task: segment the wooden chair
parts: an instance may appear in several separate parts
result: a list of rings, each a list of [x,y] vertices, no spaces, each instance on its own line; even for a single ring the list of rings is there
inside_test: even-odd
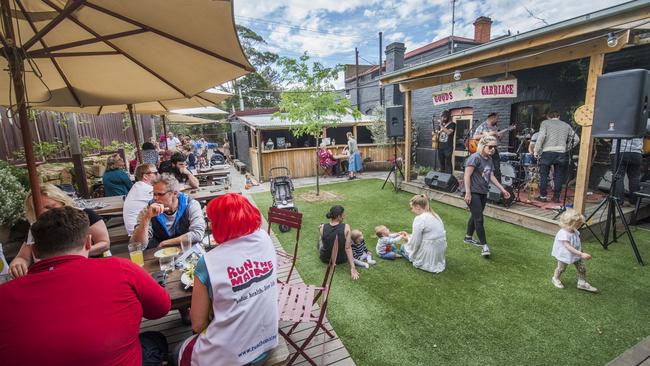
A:
[[[268,226],[267,231],[270,236],[271,224],[274,223],[287,227],[296,229],[296,237],[294,247],[293,255],[291,255],[282,250],[276,250],[278,266],[279,267],[285,266],[291,263],[291,266],[286,279],[283,283],[289,283],[293,270],[294,270],[296,261],[302,222],[302,213],[285,209],[270,207],[268,213]],[[282,282],[279,279],[278,282]]]
[[[321,286],[307,285],[303,283],[295,284],[291,284],[285,283],[280,285],[278,298],[279,306],[279,317],[280,321],[286,321],[294,323],[287,333],[280,328],[279,333],[296,351],[288,361],[286,365],[292,365],[301,354],[311,365],[316,366],[314,360],[307,354],[305,350],[318,331],[322,329],[331,339],[335,336],[325,327],[328,299],[331,288],[332,280],[334,276],[338,251],[338,235],[332,249],[332,254],[323,279]],[[300,345],[293,341],[290,337],[293,331],[297,328],[300,323],[314,323],[314,327]],[[319,309],[314,309],[315,304],[319,304]],[[313,311],[317,311],[316,315]]]

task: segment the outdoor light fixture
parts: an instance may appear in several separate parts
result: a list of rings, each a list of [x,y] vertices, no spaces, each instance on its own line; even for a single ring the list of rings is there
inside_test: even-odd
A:
[[[456,81],[460,81],[461,79],[461,75],[462,77],[460,70],[456,70],[453,75],[453,79]]]
[[[351,90],[347,89],[345,91],[345,97],[346,99],[350,99],[351,95],[350,96],[350,91]]]
[[[617,46],[618,42],[618,39],[614,32],[608,34],[607,43],[608,47],[612,48]]]

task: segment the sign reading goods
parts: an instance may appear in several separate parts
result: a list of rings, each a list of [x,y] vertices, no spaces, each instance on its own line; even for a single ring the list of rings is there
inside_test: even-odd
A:
[[[498,98],[517,98],[517,79],[510,79],[508,80],[489,82],[468,82],[460,84],[450,85],[437,92],[433,93],[432,97],[434,105],[440,105],[458,101],[475,99]]]

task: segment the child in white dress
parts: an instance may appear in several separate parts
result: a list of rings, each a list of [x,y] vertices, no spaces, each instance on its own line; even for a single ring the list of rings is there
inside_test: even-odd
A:
[[[429,198],[425,195],[416,195],[410,201],[411,210],[416,216],[413,222],[412,234],[401,232],[402,239],[409,241],[402,246],[402,255],[410,261],[414,267],[430,272],[437,273],[444,271],[446,264],[445,256],[447,247],[446,236],[446,232],[442,220],[436,213],[431,210],[429,203]]]
[[[578,229],[584,224],[585,220],[584,216],[572,209],[568,209],[560,216],[559,225],[561,228],[555,236],[552,252],[552,256],[556,258],[558,262],[552,280],[553,285],[558,288],[565,288],[560,279],[562,274],[566,269],[569,264],[573,263],[576,268],[578,276],[577,288],[583,290],[591,292],[597,292],[597,289],[586,282],[586,268],[584,261],[593,258],[587,253],[582,251],[580,236]]]

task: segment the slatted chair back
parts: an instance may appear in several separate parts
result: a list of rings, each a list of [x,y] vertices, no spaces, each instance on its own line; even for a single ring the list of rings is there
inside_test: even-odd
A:
[[[287,366],[291,365],[297,360],[299,356],[303,356],[311,365],[316,366],[315,362],[305,350],[318,331],[321,330],[331,338],[335,337],[325,326],[328,299],[335,271],[339,247],[337,236],[333,245],[331,257],[323,278],[322,287],[307,285],[303,283],[291,284],[286,283],[281,285],[279,293],[279,316],[281,321],[289,321],[294,324],[287,332],[280,328],[279,333],[296,351],[286,363]],[[308,336],[299,341],[294,341],[291,337],[292,332],[297,328],[300,323],[315,323],[314,327],[310,330]],[[320,301],[320,306],[318,310],[318,314],[314,314],[314,305]]]
[[[297,255],[300,236],[300,232],[302,224],[302,213],[294,211],[272,207],[270,207],[268,213],[268,224],[267,231],[270,236],[271,230],[271,225],[274,224],[284,225],[288,227],[296,229],[296,237],[294,245],[293,256],[283,251],[276,251],[278,259],[278,266],[291,263],[291,267],[286,278],[285,283],[289,283],[293,271],[295,267],[295,263],[297,259]]]

